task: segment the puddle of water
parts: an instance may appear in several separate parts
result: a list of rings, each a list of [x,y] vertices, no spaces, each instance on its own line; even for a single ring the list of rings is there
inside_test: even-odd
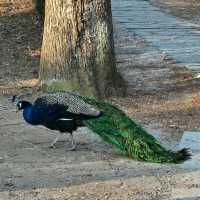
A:
[[[112,0],[112,4],[113,18],[122,24],[126,27],[126,29],[139,35],[149,42],[154,46],[167,53],[171,57],[178,61],[178,62],[190,65],[190,69],[193,70],[193,64],[195,64],[194,73],[200,73],[200,29],[199,25],[198,25],[181,20],[175,17],[163,12],[157,8],[151,5],[148,1],[140,0]]]

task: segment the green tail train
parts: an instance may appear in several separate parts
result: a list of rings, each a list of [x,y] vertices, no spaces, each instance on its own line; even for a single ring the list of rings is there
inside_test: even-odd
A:
[[[82,97],[86,102],[97,107],[102,111],[102,115],[100,117],[87,120],[84,121],[84,125],[85,125],[91,129],[101,137],[105,141],[115,146],[122,154],[135,159],[140,160],[151,162],[162,163],[166,162],[167,163],[180,163],[190,158],[191,155],[188,149],[183,149],[177,152],[170,151],[165,149],[153,136],[147,133],[147,131],[128,117],[127,117],[125,113],[114,106],[108,103],[99,100]]]

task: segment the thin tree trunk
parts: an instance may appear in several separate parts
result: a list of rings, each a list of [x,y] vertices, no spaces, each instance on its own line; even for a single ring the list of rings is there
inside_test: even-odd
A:
[[[47,0],[45,7],[45,15],[44,30],[40,68],[40,77],[41,83],[50,86],[55,87],[60,90],[61,89],[73,91],[77,91],[84,95],[95,96],[107,96],[119,86],[124,89],[124,83],[117,72],[115,64],[114,48],[112,22],[111,9],[110,0]]]

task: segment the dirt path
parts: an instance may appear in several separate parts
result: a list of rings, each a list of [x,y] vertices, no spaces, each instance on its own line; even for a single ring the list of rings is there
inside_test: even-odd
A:
[[[23,1],[16,0],[11,3],[5,3],[9,1],[4,0],[0,4],[0,66],[1,71],[0,78],[0,86],[7,85],[16,85],[18,82],[32,79],[38,77],[38,71],[40,51],[41,41],[41,26],[33,10],[31,1]]]
[[[35,127],[27,125],[22,119],[19,113],[15,113],[15,109],[5,98],[1,98],[0,111],[0,172],[0,199],[5,200],[33,200],[46,199],[51,200],[78,199],[111,199],[116,200],[129,199],[148,200],[152,199],[174,200],[183,197],[195,197],[199,194],[199,179],[200,175],[198,166],[192,170],[188,162],[180,165],[154,164],[139,162],[119,156],[113,149],[106,145],[96,136],[87,129],[79,129],[75,134],[75,138],[78,143],[78,149],[74,152],[66,152],[64,149],[64,140],[68,139],[67,135],[62,137],[56,149],[49,149],[48,146],[55,136],[45,129],[41,127]]]
[[[164,8],[160,9],[153,4],[153,6],[150,1],[140,0],[126,0],[125,2],[122,0],[113,0],[112,4],[113,14],[113,18],[123,24],[129,32],[135,33],[150,43],[155,49],[159,49],[164,52],[167,56],[172,58],[195,73],[200,73],[200,48],[197,42],[198,38],[200,38],[199,25],[191,21],[180,19],[180,17],[177,17],[170,14],[166,13]],[[190,13],[192,16],[192,9],[191,11],[184,9],[185,13]]]
[[[22,119],[20,113],[16,114],[14,106],[7,99],[13,94],[24,94],[31,99],[39,93],[32,87],[37,84],[39,56],[41,41],[41,27],[32,8],[32,4],[27,0],[25,5],[20,1],[15,0],[13,4],[4,5],[4,9],[0,17],[0,67],[1,71],[0,80],[0,200],[32,200],[46,199],[51,200],[78,199],[114,199],[139,199],[144,200],[157,199],[190,200],[199,198],[200,174],[198,169],[191,169],[190,164],[184,165],[164,165],[143,163],[121,157],[110,147],[106,145],[97,137],[86,129],[79,129],[75,135],[79,146],[77,152],[64,152],[64,140],[68,139],[68,135],[63,137],[55,150],[49,149],[48,145],[55,136],[47,130],[27,125]],[[129,34],[121,25],[115,22],[115,40],[118,68],[127,82],[128,88],[128,96],[121,98],[111,98],[113,102],[124,110],[127,114],[143,124],[151,133],[155,135],[167,146],[174,147],[181,137],[185,130],[200,130],[200,84],[199,79],[195,79],[187,69],[179,66],[162,52],[153,48],[141,38],[133,34]],[[197,158],[197,166],[200,163]]]
[[[200,11],[199,13],[200,7],[200,1],[198,0],[186,0],[188,1],[182,0],[150,0],[154,5],[159,7],[163,9],[164,11],[169,13],[180,18],[181,18],[192,21],[192,22],[200,24],[200,18],[199,20],[200,15]]]
[[[192,75],[190,71],[183,67],[181,67],[160,51],[152,47],[147,43],[136,35],[129,33],[120,26],[115,32],[117,60],[118,64],[118,68],[128,84],[128,96],[130,97],[113,99],[113,101],[129,114],[133,118],[139,121],[155,133],[161,132],[161,138],[170,142],[171,143],[180,139],[184,131],[189,130],[199,130],[199,126],[200,120],[199,116],[200,112],[200,83],[199,79],[195,79]]]

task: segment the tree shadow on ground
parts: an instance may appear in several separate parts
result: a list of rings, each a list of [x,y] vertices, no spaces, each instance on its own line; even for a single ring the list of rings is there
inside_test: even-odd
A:
[[[0,16],[0,30],[1,28],[0,37],[0,41],[1,45],[0,52],[0,62],[1,70],[0,81],[0,85],[3,85],[15,83],[15,81],[26,80],[38,77],[38,70],[39,64],[40,52],[42,37],[41,32],[42,34],[42,28],[40,22],[37,18],[35,11],[33,11],[22,13],[16,13],[15,15],[7,16]]]

